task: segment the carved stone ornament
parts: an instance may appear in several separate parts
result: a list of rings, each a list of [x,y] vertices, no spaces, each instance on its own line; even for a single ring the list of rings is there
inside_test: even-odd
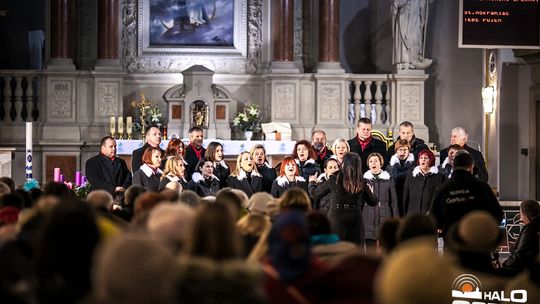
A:
[[[72,108],[73,86],[72,81],[53,80],[51,83],[51,89],[49,107],[50,118],[72,118],[73,114]]]
[[[97,110],[99,117],[107,117],[116,115],[118,106],[118,96],[119,84],[116,82],[107,83],[109,82],[99,82],[99,89],[98,106]]]
[[[421,87],[418,85],[404,85],[401,87],[402,93],[400,102],[401,106],[400,116],[401,120],[417,121],[420,120],[420,91]]]
[[[128,72],[180,72],[194,65],[202,65],[218,73],[257,73],[257,66],[261,60],[262,36],[262,0],[234,0],[234,40],[233,47],[217,47],[212,46],[204,47],[187,46],[183,47],[157,47],[149,44],[149,0],[122,0],[122,17],[123,29],[121,41],[122,49],[122,64]]]
[[[281,84],[276,86],[276,100],[275,98],[276,105],[275,107],[276,113],[275,115],[276,119],[295,119],[295,106],[294,93],[295,89],[294,85],[290,84]]]
[[[340,119],[341,104],[340,101],[340,87],[339,83],[334,85],[325,85],[322,90],[321,107],[321,118],[325,120],[333,120]]]

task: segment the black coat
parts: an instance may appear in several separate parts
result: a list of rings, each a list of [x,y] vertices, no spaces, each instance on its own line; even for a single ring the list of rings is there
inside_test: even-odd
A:
[[[142,157],[145,151],[148,147],[152,147],[147,143],[145,143],[142,147],[135,150],[134,150],[132,154],[131,165],[132,172],[136,172],[143,164]],[[161,156],[165,155],[163,150],[159,147],[158,147],[163,155]]]
[[[230,175],[227,179],[227,186],[231,188],[240,190],[247,194],[248,197],[251,197],[255,193],[261,191],[262,187],[262,176],[258,173],[254,171],[249,175],[251,175],[249,178],[246,172],[240,169],[240,174],[237,176]]]
[[[410,152],[414,155],[414,159],[417,160],[418,158],[418,153],[423,150],[429,150],[429,148],[425,143],[425,141],[413,135],[413,137],[410,143],[411,147]],[[395,143],[400,139],[399,135],[398,137],[394,143],[388,148],[387,153],[387,162],[389,162],[391,158],[395,153]]]
[[[277,178],[277,174],[274,168],[273,168],[266,162],[261,166],[257,166],[258,173],[259,172],[262,176],[262,186],[261,191],[268,192],[266,193],[271,193],[273,181]]]
[[[309,176],[316,174],[317,176],[321,174],[321,170],[318,164],[313,159],[309,159],[304,162],[301,162],[297,159],[296,158],[297,167],[298,165],[299,175],[303,177],[306,181],[309,180]]]
[[[200,172],[196,172],[192,174],[193,179],[188,183],[188,189],[192,190],[202,197],[211,196],[216,196],[216,193],[220,190],[219,179],[214,176],[205,180]]]
[[[185,166],[185,174],[186,180],[191,181],[193,173],[196,171],[196,166],[200,159],[200,158],[204,157],[206,149],[203,147],[200,148],[200,153],[201,157],[199,158],[195,152],[195,149],[190,143],[186,148],[185,158],[184,159],[187,164]]]
[[[503,211],[497,199],[487,183],[481,181],[476,178],[466,170],[458,169],[453,172],[451,178],[435,190],[433,198],[431,212],[437,221],[438,228],[443,229],[444,235],[452,225],[456,223],[468,213],[474,210],[483,210],[493,215],[497,222],[501,221],[503,217]]]
[[[436,188],[444,182],[444,176],[438,173],[438,168],[434,166],[430,168],[430,172],[425,175],[421,173],[419,166],[416,166],[413,170],[407,177],[404,185],[403,200],[404,213],[405,215],[417,213],[425,214],[430,210],[432,198]]]
[[[278,176],[274,181],[272,185],[271,191],[271,195],[275,198],[279,198],[284,192],[290,188],[297,187],[307,191],[307,183],[305,179],[303,177],[299,176],[296,177],[295,181],[291,182],[289,182],[285,176]]]
[[[160,184],[162,171],[158,169],[157,173],[154,173],[152,169],[148,165],[144,164],[141,168],[134,173],[133,178],[133,185],[140,185],[144,187],[149,191],[158,192]]]
[[[213,173],[220,181],[220,189],[227,187],[227,180],[230,175],[230,169],[227,165],[223,159],[222,161],[215,163],[214,164],[214,168]]]
[[[540,223],[540,216],[537,216],[531,220],[529,224],[525,225],[520,233],[517,241],[515,244],[510,256],[508,258],[503,264],[505,267],[522,269],[525,268],[530,268],[539,254],[539,245]]]
[[[409,153],[409,157],[404,161],[399,160],[396,154],[391,157],[387,171],[393,180],[395,185],[398,203],[399,215],[401,218],[405,215],[404,211],[403,200],[403,196],[404,186],[406,178],[412,171],[415,167],[414,155]]]
[[[321,153],[317,153],[316,163],[320,166],[321,172],[324,172],[324,165],[325,161],[333,155],[335,154],[330,150],[331,149],[327,146],[326,145]]]
[[[131,173],[128,169],[126,162],[122,159],[116,156],[112,161],[107,157],[101,154],[99,154],[87,160],[85,168],[86,175],[90,185],[90,190],[104,190],[114,195],[116,187],[120,186],[126,189],[131,185],[132,181]]]
[[[332,199],[331,194],[328,194],[316,200],[313,200],[313,208],[326,215],[328,215],[329,209],[330,211]],[[330,178],[325,174],[327,173],[322,173],[317,179],[317,182],[320,183],[324,182]]]
[[[381,154],[384,160],[386,157],[386,144],[382,141],[373,137],[372,137],[370,142],[363,151],[359,142],[359,138],[357,136],[347,141],[350,147],[350,152],[354,152],[358,154],[361,158],[362,164],[362,172],[364,173],[368,170],[367,161],[367,157],[372,153],[377,152]],[[383,166],[384,170],[386,166]]]
[[[489,178],[487,170],[483,156],[481,152],[472,148],[465,144],[463,148],[469,152],[473,158],[474,162],[473,175],[477,177],[482,182],[487,182]],[[448,148],[446,148],[440,151],[440,163],[442,164],[448,156]]]
[[[343,186],[342,174],[331,175],[327,181],[318,184],[315,182],[309,182],[309,194],[315,200],[319,199],[329,194],[332,196],[332,205],[329,211],[328,216],[334,228],[335,233],[338,234],[341,240],[353,242],[359,244],[363,244],[364,240],[364,230],[361,210],[366,203],[371,206],[375,206],[379,203],[377,199],[365,184],[364,190],[358,193],[350,193],[345,190]]]
[[[164,189],[169,182],[171,182],[175,181],[181,184],[183,190],[187,189],[187,182],[184,178],[180,178],[176,176],[170,175],[166,175],[168,176],[163,177],[160,182],[159,189],[157,190],[161,191]]]
[[[376,178],[369,170],[363,175],[367,183],[373,186],[373,193],[378,200],[377,206],[364,206],[363,211],[362,210],[363,216],[365,239],[378,240],[378,232],[380,227],[386,219],[393,217],[399,217],[399,213],[397,203],[397,196],[394,183],[387,171],[382,171]]]

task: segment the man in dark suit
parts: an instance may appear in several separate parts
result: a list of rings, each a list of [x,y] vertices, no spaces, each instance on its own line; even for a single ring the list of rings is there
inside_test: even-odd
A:
[[[391,158],[395,153],[395,144],[398,140],[403,139],[407,140],[410,144],[410,148],[409,153],[412,153],[414,156],[414,160],[417,161],[418,159],[418,153],[423,150],[429,150],[428,146],[425,144],[424,140],[416,137],[414,133],[414,127],[412,123],[408,121],[405,121],[399,124],[399,135],[395,142],[388,148],[387,153],[387,163],[389,163]]]
[[[372,153],[376,152],[380,153],[383,157],[383,159],[386,159],[386,144],[382,141],[371,136],[372,124],[371,120],[368,118],[360,118],[357,124],[357,135],[353,138],[347,141],[350,147],[350,152],[354,152],[358,154],[361,158],[362,162],[362,173],[368,171],[367,160],[368,156]]]
[[[474,149],[466,144],[468,139],[468,134],[466,130],[462,127],[457,127],[451,130],[451,137],[450,141],[451,145],[456,144],[460,146],[465,150],[470,153],[473,158],[474,162],[473,175],[483,182],[487,183],[489,178],[487,170],[482,153]],[[440,163],[442,164],[448,156],[448,148],[444,148],[440,153]]]
[[[326,133],[322,130],[315,130],[312,132],[311,143],[317,154],[316,162],[320,166],[322,171],[324,171],[324,165],[325,161],[333,155],[333,153],[327,145],[327,140]]]
[[[155,126],[150,126],[147,130],[145,134],[145,138],[146,142],[142,147],[137,149],[133,151],[131,165],[132,172],[136,172],[143,164],[142,160],[142,156],[148,147],[156,147],[160,149],[163,157],[164,152],[159,146],[161,142],[161,133],[159,127]]]
[[[91,191],[100,189],[109,192],[112,196],[125,193],[125,191],[131,184],[132,177],[126,163],[123,159],[116,157],[116,143],[113,137],[107,136],[101,139],[100,153],[97,155],[87,160],[85,169],[86,175],[91,187]]]
[[[188,181],[190,181],[195,170],[195,168],[200,159],[205,156],[206,149],[202,146],[204,137],[204,130],[196,125],[188,130],[190,143],[186,148],[185,159],[187,163],[185,171],[185,176]]]

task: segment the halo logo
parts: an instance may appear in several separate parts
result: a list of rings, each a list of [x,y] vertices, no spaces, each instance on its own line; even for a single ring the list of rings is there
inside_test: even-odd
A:
[[[527,291],[523,289],[513,290],[510,291],[510,296],[505,296],[505,291],[482,291],[482,286],[480,281],[476,276],[469,274],[462,274],[453,281],[452,290],[453,304],[480,304],[503,303],[527,303]]]

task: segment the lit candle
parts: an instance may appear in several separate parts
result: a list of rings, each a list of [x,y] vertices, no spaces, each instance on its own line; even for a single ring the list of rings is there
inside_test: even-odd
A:
[[[60,182],[60,177],[61,173],[60,168],[54,168],[53,179],[54,182]]]
[[[62,174],[60,174],[59,181],[61,183],[65,182],[64,181],[64,175]]]
[[[81,181],[82,175],[80,171],[76,171],[75,176],[75,184],[77,187],[81,185]]]
[[[32,167],[32,163],[33,159],[32,150],[33,149],[32,144],[33,131],[32,126],[33,128],[33,123],[31,122],[26,122],[26,157],[25,176],[26,180],[31,180],[33,176]]]
[[[116,119],[114,116],[110,118],[110,133],[113,138],[114,136],[116,127],[115,125]]]
[[[122,139],[123,137],[124,128],[123,117],[118,117],[118,125],[117,127],[118,131],[118,135],[119,139]]]
[[[126,132],[128,135],[128,139],[131,139],[132,129],[132,118],[133,117],[129,116],[127,117],[126,118]]]

